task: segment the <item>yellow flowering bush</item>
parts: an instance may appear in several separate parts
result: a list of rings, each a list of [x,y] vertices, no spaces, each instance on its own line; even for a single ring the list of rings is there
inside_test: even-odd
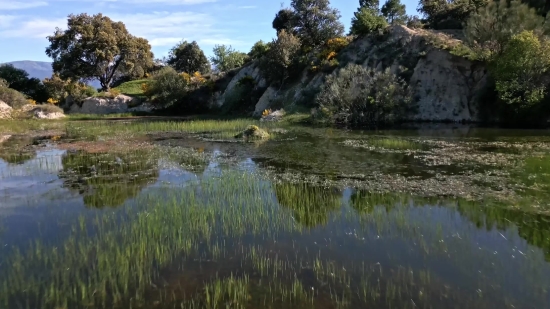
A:
[[[27,99],[27,102],[28,100],[29,104],[34,105],[36,105],[37,102],[35,100],[31,99]]]
[[[48,98],[47,102],[48,104],[52,104],[54,105],[59,103],[59,100],[54,99],[52,98]]]
[[[269,115],[270,113],[271,115],[272,110],[270,109],[266,109],[262,112],[262,116],[264,117]]]

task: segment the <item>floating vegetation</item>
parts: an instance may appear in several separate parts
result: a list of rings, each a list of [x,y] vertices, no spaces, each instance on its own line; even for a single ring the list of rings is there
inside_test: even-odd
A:
[[[29,141],[6,139],[1,146],[12,154],[29,152],[36,156],[13,165],[1,159],[0,163],[0,308],[337,308],[546,308],[550,302],[550,219],[544,214],[548,211],[550,170],[547,141],[530,138],[526,141],[428,138],[350,133],[336,130],[329,133],[285,125],[285,139],[259,144],[206,142],[208,138],[230,139],[249,125],[249,120],[137,121],[64,121],[60,133],[48,127],[32,129]],[[361,140],[358,144],[342,147],[350,140]]]

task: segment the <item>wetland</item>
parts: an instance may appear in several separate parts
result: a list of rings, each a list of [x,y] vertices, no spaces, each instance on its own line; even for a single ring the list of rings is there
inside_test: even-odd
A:
[[[389,130],[367,131],[309,127],[296,121],[269,123],[245,119],[212,120],[204,119],[150,119],[146,118],[110,120],[0,121],[0,308],[411,308],[548,308],[550,302],[550,131],[483,128],[456,125],[428,124]],[[254,124],[269,133],[268,139],[251,140],[234,137]]]

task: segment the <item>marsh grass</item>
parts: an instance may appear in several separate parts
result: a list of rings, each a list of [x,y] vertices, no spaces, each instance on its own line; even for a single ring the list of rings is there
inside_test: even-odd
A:
[[[412,141],[404,139],[398,138],[374,138],[368,140],[368,144],[372,145],[372,146],[381,148],[397,150],[418,150],[423,149],[422,144]]]

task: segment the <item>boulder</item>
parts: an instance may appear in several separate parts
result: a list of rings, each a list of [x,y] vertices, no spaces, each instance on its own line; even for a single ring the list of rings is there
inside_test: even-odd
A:
[[[63,113],[59,112],[51,112],[37,108],[38,109],[33,110],[33,118],[42,119],[58,119],[65,118],[65,116]]]
[[[267,83],[266,79],[262,76],[257,62],[253,62],[241,68],[231,80],[223,93],[223,94],[217,96],[215,105],[219,107],[223,106],[225,102],[226,96],[232,92],[237,85],[240,80],[245,77],[248,76],[252,77],[256,83],[257,87],[262,88],[266,87]]]
[[[103,114],[124,113],[134,111],[139,108],[143,111],[151,111],[152,107],[148,105],[141,107],[139,99],[124,95],[119,95],[113,98],[103,97],[92,97],[84,99],[81,105],[77,104],[72,104],[69,113],[94,114]]]
[[[10,135],[0,135],[0,144],[1,144],[6,141],[12,136]]]
[[[11,114],[13,110],[13,108],[2,101],[0,101],[0,119],[10,119],[12,118]]]
[[[278,121],[282,120],[283,116],[285,115],[285,111],[282,109],[281,109],[271,112],[270,112],[266,115],[262,115],[260,121]]]

